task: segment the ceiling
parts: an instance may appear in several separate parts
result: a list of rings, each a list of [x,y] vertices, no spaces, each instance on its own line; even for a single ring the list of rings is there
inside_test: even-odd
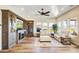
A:
[[[9,8],[14,12],[20,15],[25,18],[30,19],[40,19],[38,20],[43,19],[52,19],[52,18],[62,14],[67,11],[73,8],[75,6],[69,5],[9,5]],[[42,16],[36,11],[40,11],[41,9],[42,8],[46,9],[43,11],[51,11],[50,16]]]

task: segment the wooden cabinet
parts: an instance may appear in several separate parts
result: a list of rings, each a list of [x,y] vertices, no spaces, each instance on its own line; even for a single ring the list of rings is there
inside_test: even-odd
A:
[[[8,24],[8,34],[9,32],[8,37],[9,37],[8,40],[8,46],[9,48],[13,47],[16,43],[16,16],[11,13],[9,13],[9,14],[8,18],[9,16]]]
[[[17,44],[16,43],[16,16],[8,10],[2,10],[2,49],[7,49],[13,47],[13,45]]]
[[[7,49],[12,47],[15,46],[15,45],[18,41],[19,40],[18,37],[16,25],[16,20],[19,19],[23,21],[23,26],[22,30],[25,30],[26,32],[26,36],[33,36],[33,21],[27,21],[23,18],[21,17],[9,10],[3,10],[5,9],[1,10],[2,16],[2,49]]]

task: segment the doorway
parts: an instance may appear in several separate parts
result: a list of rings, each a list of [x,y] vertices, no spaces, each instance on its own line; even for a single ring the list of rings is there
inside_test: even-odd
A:
[[[27,37],[33,37],[33,26],[34,22],[32,21],[27,21]]]

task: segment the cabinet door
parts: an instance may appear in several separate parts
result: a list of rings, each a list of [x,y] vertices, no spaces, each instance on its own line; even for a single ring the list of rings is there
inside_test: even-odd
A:
[[[0,26],[0,51],[2,47],[2,26]]]
[[[16,43],[16,21],[15,23],[14,18],[10,18],[9,23],[9,43],[8,44],[9,48],[13,47]]]
[[[0,9],[0,51],[2,47],[2,16],[1,18],[2,14]]]

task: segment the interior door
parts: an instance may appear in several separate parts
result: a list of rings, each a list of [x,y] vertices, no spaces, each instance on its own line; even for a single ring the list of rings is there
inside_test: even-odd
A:
[[[27,24],[27,36],[32,37],[33,35],[33,21],[29,21]]]

